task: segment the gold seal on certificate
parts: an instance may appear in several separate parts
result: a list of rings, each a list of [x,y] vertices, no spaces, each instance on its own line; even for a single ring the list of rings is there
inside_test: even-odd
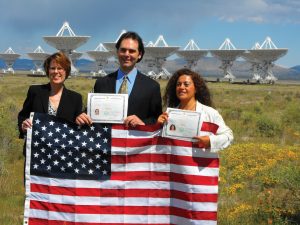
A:
[[[163,137],[165,137],[184,140],[189,141],[194,141],[196,140],[192,138],[199,135],[201,123],[200,118],[201,120],[201,114],[200,112],[171,108],[167,108],[168,118],[168,122],[164,124],[162,134]]]
[[[88,96],[87,114],[88,113],[94,123],[118,123],[122,124],[127,116],[128,102],[128,94],[116,94],[96,93],[89,93]]]

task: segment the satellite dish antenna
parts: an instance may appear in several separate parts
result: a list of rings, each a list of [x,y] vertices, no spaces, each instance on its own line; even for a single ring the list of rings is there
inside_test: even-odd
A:
[[[209,50],[201,50],[198,46],[194,41],[192,38],[184,48],[183,50],[177,50],[176,53],[178,56],[186,60],[187,62],[187,67],[192,70],[196,65],[199,60],[203,57],[207,55],[208,51]]]
[[[104,42],[103,44],[105,48],[109,51],[116,52],[116,48],[115,46],[117,42],[123,34],[127,32],[127,31],[123,29],[120,33],[116,40],[113,42]]]
[[[104,66],[108,63],[108,59],[113,56],[113,53],[107,50],[102,43],[98,43],[100,44],[94,49],[96,50],[91,51],[87,51],[87,53],[96,63],[97,67],[97,71],[94,75],[104,76],[108,74],[104,71]]]
[[[4,60],[7,69],[3,69],[3,73],[10,73],[14,74],[15,72],[13,68],[13,65],[17,58],[18,59],[21,55],[14,52],[10,46],[4,53],[0,53],[0,58]]]
[[[277,79],[274,75],[272,69],[274,65],[273,61],[275,61],[286,54],[289,50],[286,48],[277,48],[277,47],[272,41],[270,37],[266,37],[265,41],[262,44],[259,49],[252,49],[248,51],[253,55],[253,56],[256,60],[260,61],[262,74],[264,81],[270,83],[274,83]]]
[[[72,62],[72,60],[70,56],[72,52],[72,51],[76,49],[82,45],[87,42],[90,37],[91,36],[79,36],[75,35],[68,22],[64,22],[62,26],[56,35],[57,36],[44,36],[43,39],[44,39],[46,43],[60,51],[64,52],[69,58],[71,61],[71,72],[72,74],[76,74],[79,72],[78,71],[74,66]],[[69,33],[66,36],[65,33]]]
[[[77,72],[78,74],[79,70],[75,67],[75,64],[74,66],[75,62],[84,54],[82,52],[78,52],[75,50],[73,50],[70,55],[71,61],[73,62],[73,66]]]
[[[156,78],[164,79],[168,79],[171,75],[167,70],[167,69],[163,67],[163,63],[165,62],[167,57],[171,56],[174,52],[180,48],[177,46],[169,46],[166,42],[163,36],[164,35],[159,35],[158,39],[156,41],[153,45],[154,46],[146,46],[145,49],[145,57],[152,58],[155,63],[156,69]]]
[[[122,35],[123,34],[127,32],[127,31],[123,29],[120,33],[119,35],[114,42],[104,42],[103,45],[107,50],[113,54],[114,58],[115,65],[116,64],[118,65],[119,64],[118,60],[117,51],[115,46],[118,40],[119,40]]]
[[[229,81],[233,81],[235,78],[235,77],[232,73],[231,68],[233,64],[233,63],[236,59],[237,58],[242,55],[242,53],[246,50],[240,49],[236,49],[234,45],[231,42],[229,38],[226,38],[225,40],[217,50],[210,50],[211,54],[215,57],[222,61],[222,65],[219,67],[223,70],[224,78],[229,79]]]
[[[35,71],[33,68],[32,73],[33,74],[40,74],[45,75],[45,71],[43,69],[43,64],[46,58],[50,56],[50,54],[45,52],[42,48],[43,47],[39,46],[32,52],[26,54],[32,59],[35,66]]]
[[[146,74],[153,79],[157,79],[158,76],[157,75],[153,70],[153,67],[155,67],[155,59],[149,54],[145,53],[141,62],[137,65],[142,72],[144,69],[144,73]],[[155,44],[151,41],[149,41],[148,44],[145,45],[145,47],[153,47],[154,45]]]
[[[243,58],[251,64],[251,69],[250,69],[252,73],[252,79],[257,81],[261,81],[263,79],[262,77],[261,68],[261,64],[260,60],[259,60],[253,55],[254,54],[248,51],[245,51],[242,55]],[[257,41],[251,49],[254,50],[259,49],[260,47],[260,45]]]

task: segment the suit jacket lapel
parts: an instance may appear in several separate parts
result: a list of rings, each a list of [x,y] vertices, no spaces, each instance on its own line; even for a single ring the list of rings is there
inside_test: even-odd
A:
[[[61,97],[57,111],[57,115],[59,116],[64,114],[64,108],[68,106],[69,105],[67,99],[68,101],[68,89],[67,91],[66,87],[64,87],[62,93]]]
[[[112,93],[116,93],[116,83],[118,71],[116,71],[111,78],[113,78],[109,80],[109,87],[108,87],[111,92]]]
[[[43,94],[42,92],[41,96],[42,105],[44,112],[48,113],[48,107],[49,101],[50,89],[51,91],[50,83],[49,83],[44,86],[46,87],[41,90],[43,90]]]
[[[135,99],[135,96],[140,93],[139,87],[140,89],[141,85],[139,85],[141,77],[140,78],[139,72],[138,70],[137,75],[135,79],[135,83],[134,81],[133,87],[129,96],[129,100],[128,101],[132,100],[130,99]]]

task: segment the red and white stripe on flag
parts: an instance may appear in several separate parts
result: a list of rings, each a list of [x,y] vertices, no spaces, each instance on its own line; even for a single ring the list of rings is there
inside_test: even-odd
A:
[[[111,176],[109,180],[85,180],[63,179],[35,176],[28,177],[27,194],[25,205],[25,214],[24,224],[35,225],[137,225],[145,224],[160,225],[175,224],[179,225],[200,224],[206,225],[217,224],[217,207],[218,187],[219,161],[217,153],[204,152],[197,148],[194,148],[191,142],[170,139],[161,137],[161,129],[156,126],[145,126],[134,129],[128,129],[121,125],[113,125],[111,133],[112,141],[111,152],[112,157],[111,164]]]

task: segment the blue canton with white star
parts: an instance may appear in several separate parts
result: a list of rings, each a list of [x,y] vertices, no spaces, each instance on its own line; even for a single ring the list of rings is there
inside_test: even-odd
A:
[[[31,175],[59,178],[72,179],[94,180],[103,179],[109,177],[111,172],[111,153],[110,149],[111,143],[111,126],[104,124],[94,124],[91,126],[80,127],[75,124],[66,121],[56,117],[47,115],[48,114],[35,113],[33,119],[31,150],[31,162],[30,167]]]

